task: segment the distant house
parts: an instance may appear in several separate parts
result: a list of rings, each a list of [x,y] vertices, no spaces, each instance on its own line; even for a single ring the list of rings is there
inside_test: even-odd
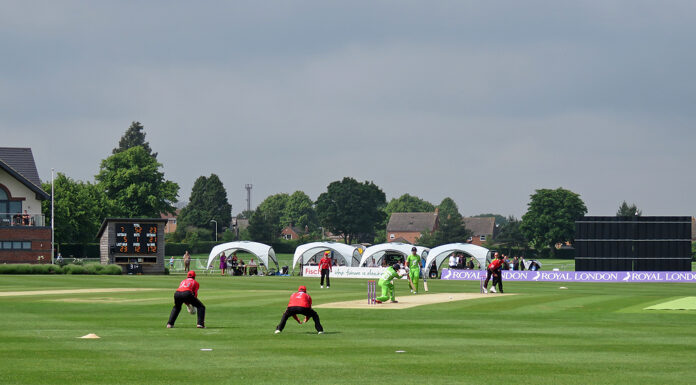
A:
[[[159,216],[163,219],[167,219],[167,223],[165,224],[164,233],[168,234],[176,232],[177,226],[177,218],[181,211],[181,209],[177,209],[172,215],[172,213],[162,214]]]
[[[0,263],[51,263],[51,229],[47,224],[41,210],[41,202],[50,199],[50,195],[43,191],[31,148],[18,148],[0,147]]]
[[[286,226],[281,232],[281,238],[288,240],[296,240],[309,233],[308,227],[306,226],[302,229],[298,227]]]
[[[403,242],[413,244],[420,236],[422,232],[426,231],[431,233],[439,228],[438,211],[434,212],[421,212],[399,213],[392,213],[388,222],[386,231],[387,233],[387,242]]]
[[[463,220],[465,227],[472,232],[472,234],[467,241],[472,244],[480,246],[486,242],[492,240],[496,233],[495,217],[464,217]]]

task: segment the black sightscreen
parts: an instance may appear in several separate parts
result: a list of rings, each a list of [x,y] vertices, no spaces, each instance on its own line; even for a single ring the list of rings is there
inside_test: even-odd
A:
[[[663,217],[659,216],[649,217],[638,216],[634,217],[604,217],[588,216],[576,221],[576,233],[575,246],[576,254],[575,265],[576,271],[691,271],[691,217]]]

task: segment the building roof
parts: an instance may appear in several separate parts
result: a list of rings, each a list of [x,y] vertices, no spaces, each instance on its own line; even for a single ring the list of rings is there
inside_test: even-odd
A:
[[[495,231],[495,217],[464,217],[462,219],[466,228],[472,232],[473,236],[488,235],[493,235]]]
[[[49,199],[50,195],[41,189],[41,181],[38,174],[31,148],[0,147],[0,167],[18,180],[31,190],[35,192],[38,199]]]
[[[436,228],[438,215],[436,212],[412,212],[408,213],[392,213],[387,226],[387,232],[421,232],[425,230],[431,231]]]

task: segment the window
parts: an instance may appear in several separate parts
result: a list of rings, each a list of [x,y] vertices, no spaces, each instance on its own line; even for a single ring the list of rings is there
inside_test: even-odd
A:
[[[395,239],[395,235],[394,234],[390,234],[389,238],[390,236],[390,239]]]
[[[22,243],[22,248],[26,250],[31,250],[31,242],[29,241],[25,241],[23,242]]]
[[[16,249],[22,249],[22,242],[20,241],[13,241],[12,244],[13,242],[13,247],[11,248]]]
[[[481,235],[480,238],[481,241],[486,241],[486,235]]]
[[[468,241],[470,242],[474,239],[472,237],[468,237],[467,240]]]

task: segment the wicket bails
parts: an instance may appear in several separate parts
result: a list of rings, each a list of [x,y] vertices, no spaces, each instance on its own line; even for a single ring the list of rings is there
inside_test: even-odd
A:
[[[367,303],[370,304],[375,304],[376,302],[376,281],[374,280],[368,280],[367,283]]]

